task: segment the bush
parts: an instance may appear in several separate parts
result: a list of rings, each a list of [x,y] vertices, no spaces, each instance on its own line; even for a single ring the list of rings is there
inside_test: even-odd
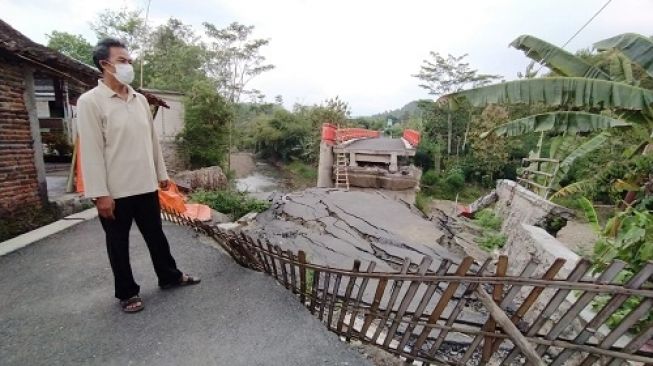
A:
[[[185,122],[183,131],[178,135],[178,142],[183,151],[189,157],[192,169],[218,165],[222,166],[226,159],[229,131],[229,124],[233,117],[232,107],[224,98],[220,96],[212,85],[208,83],[197,83],[192,88],[184,103],[185,111]]]
[[[490,252],[496,249],[501,248],[505,245],[507,238],[505,234],[497,233],[496,232],[484,231],[483,235],[477,240],[477,244],[486,251]]]
[[[502,223],[502,219],[495,214],[491,209],[486,209],[482,210],[475,214],[474,221],[479,225],[484,228],[497,231],[500,230]]]
[[[458,190],[464,187],[465,179],[463,172],[460,168],[455,167],[448,171],[444,179],[444,183],[448,186],[447,188],[451,191]]]
[[[208,205],[213,209],[226,214],[231,214],[235,220],[251,212],[262,212],[266,210],[270,207],[270,203],[249,197],[246,193],[235,191],[200,191],[193,193],[190,197],[191,201]]]
[[[436,171],[432,170],[428,170],[422,175],[421,180],[421,184],[430,188],[435,188],[440,182],[440,177],[438,173]]]
[[[486,208],[475,214],[474,222],[483,228],[482,236],[476,240],[477,244],[483,249],[489,252],[504,246],[507,239],[506,235],[499,232],[502,224],[502,219],[495,214],[492,210]]]

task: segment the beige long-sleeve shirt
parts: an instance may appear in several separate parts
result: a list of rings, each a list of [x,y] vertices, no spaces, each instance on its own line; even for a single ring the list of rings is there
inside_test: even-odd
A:
[[[129,87],[129,94],[126,102],[100,80],[98,86],[80,96],[77,105],[77,127],[80,143],[82,176],[84,183],[85,196],[89,198],[104,196],[110,196],[114,199],[156,191],[158,186],[157,182],[168,179],[167,173],[158,139],[152,123],[152,115],[146,98]]]

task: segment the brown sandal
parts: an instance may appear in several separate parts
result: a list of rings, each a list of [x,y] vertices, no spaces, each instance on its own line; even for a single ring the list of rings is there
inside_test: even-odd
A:
[[[144,309],[144,305],[142,299],[137,295],[126,300],[122,300],[120,301],[120,305],[122,309],[125,313],[135,313],[140,311]],[[133,305],[137,304],[140,303],[140,305],[134,306]]]
[[[177,287],[193,285],[199,284],[202,280],[198,277],[195,277],[187,274],[183,274],[181,278],[177,281],[172,283],[160,286],[160,288],[165,290],[167,289],[171,289]],[[184,276],[186,276],[186,278],[184,281]]]

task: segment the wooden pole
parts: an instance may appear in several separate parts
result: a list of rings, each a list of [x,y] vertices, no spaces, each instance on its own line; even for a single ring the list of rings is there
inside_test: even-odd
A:
[[[536,366],[545,366],[545,364],[528,341],[505,313],[494,301],[491,296],[484,291],[482,287],[477,287],[476,292],[479,299],[484,305],[496,322],[496,323],[500,325],[505,333],[508,334],[515,345],[520,348],[521,352],[526,356],[530,363]]]

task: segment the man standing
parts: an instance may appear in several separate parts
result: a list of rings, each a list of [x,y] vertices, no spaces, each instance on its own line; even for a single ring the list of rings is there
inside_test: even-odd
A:
[[[77,122],[80,139],[81,165],[86,197],[92,198],[97,208],[106,237],[107,250],[114,277],[115,293],[124,312],[137,312],[145,307],[139,295],[140,288],[133,278],[129,256],[129,231],[134,220],[148,247],[160,287],[164,289],[179,286],[197,284],[201,279],[181,273],[177,267],[162,229],[157,187],[167,190],[169,182],[158,140],[152,122],[152,116],[146,98],[133,90],[129,84],[133,81],[134,73],[131,59],[124,44],[119,40],[108,38],[99,42],[93,53],[93,62],[103,74],[96,87],[80,96],[77,106],[78,112]]]

